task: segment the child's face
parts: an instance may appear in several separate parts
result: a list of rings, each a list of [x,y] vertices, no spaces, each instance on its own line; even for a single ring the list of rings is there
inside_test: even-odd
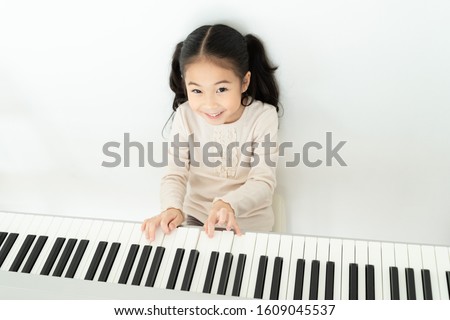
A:
[[[243,112],[244,108],[241,104],[241,94],[246,91],[250,80],[250,73],[249,71],[243,79],[239,78],[232,70],[221,67],[209,60],[205,59],[201,59],[197,61],[187,65],[185,71],[185,82],[190,106],[192,110],[205,119],[208,123],[216,125],[227,123],[231,123],[239,119]]]

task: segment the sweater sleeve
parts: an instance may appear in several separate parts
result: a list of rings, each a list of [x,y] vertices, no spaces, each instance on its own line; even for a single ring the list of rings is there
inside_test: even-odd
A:
[[[169,208],[175,208],[183,210],[183,205],[186,189],[188,179],[190,162],[189,161],[189,152],[187,132],[183,122],[182,111],[180,107],[175,113],[172,125],[170,143],[167,149],[167,168],[161,180],[161,188],[160,192],[161,210],[164,211]]]
[[[237,189],[230,192],[221,197],[216,197],[213,201],[221,200],[230,204],[234,211],[236,217],[245,217],[250,216],[252,212],[266,208],[272,205],[273,194],[276,186],[276,167],[278,160],[278,144],[277,140],[278,124],[278,116],[275,107],[264,112],[260,117],[255,125],[254,140],[255,146],[253,150],[252,160],[253,164],[249,172],[247,181]]]

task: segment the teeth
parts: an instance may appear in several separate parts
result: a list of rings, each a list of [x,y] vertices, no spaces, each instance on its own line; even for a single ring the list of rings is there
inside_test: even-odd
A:
[[[210,116],[215,117],[221,113],[219,112],[220,113],[210,114],[209,113]]]

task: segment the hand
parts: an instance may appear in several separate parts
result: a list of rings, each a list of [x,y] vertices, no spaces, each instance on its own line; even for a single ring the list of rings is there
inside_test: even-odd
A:
[[[173,230],[178,226],[184,221],[184,216],[181,210],[173,208],[169,208],[158,215],[148,219],[144,220],[141,226],[141,231],[145,233],[146,238],[151,242],[155,239],[156,228],[161,227],[162,231],[166,234],[170,233]]]
[[[211,239],[214,234],[215,225],[224,226],[226,225],[226,230],[231,231],[229,230],[233,229],[237,235],[242,235],[241,231],[236,221],[234,211],[230,205],[222,200],[219,200],[214,203],[207,220],[204,226],[205,231]]]

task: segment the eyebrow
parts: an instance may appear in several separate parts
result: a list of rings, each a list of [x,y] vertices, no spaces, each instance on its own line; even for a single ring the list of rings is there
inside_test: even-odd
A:
[[[230,81],[226,80],[222,80],[220,81],[215,83],[214,85],[222,84],[223,83],[228,84],[232,83]],[[201,87],[202,86],[194,82],[191,81],[187,84],[189,85],[193,85]]]

